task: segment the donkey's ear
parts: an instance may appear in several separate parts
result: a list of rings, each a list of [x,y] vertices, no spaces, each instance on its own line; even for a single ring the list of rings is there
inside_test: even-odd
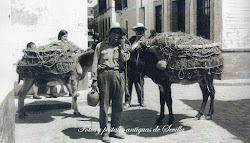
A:
[[[143,51],[148,49],[151,48],[147,46],[144,42],[140,42],[140,46],[139,47],[141,51]]]

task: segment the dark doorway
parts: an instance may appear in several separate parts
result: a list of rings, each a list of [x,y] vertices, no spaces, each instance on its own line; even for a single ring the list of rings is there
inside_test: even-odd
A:
[[[197,34],[198,36],[202,36],[203,38],[210,39],[210,0],[197,0]]]
[[[171,29],[173,32],[180,31],[185,32],[185,0],[172,0],[171,13]]]
[[[155,9],[155,23],[156,21],[155,25],[155,29],[157,33],[161,33],[162,31],[162,6],[160,5],[161,6],[156,6]]]

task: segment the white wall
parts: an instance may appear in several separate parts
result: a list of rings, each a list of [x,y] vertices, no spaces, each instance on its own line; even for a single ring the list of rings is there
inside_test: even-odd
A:
[[[11,70],[12,64],[10,60],[8,58],[12,56],[12,52],[11,48],[12,48],[9,43],[11,43],[11,36],[10,29],[11,31],[10,24],[10,17],[9,19],[10,11],[10,1],[8,0],[1,0],[0,3],[0,27],[0,47],[1,51],[0,60],[1,64],[0,69],[0,80],[1,78],[0,85],[0,104],[12,88],[13,87],[13,83],[8,79],[12,78],[11,79],[15,78],[15,75],[11,75],[10,72],[14,73]]]
[[[131,30],[132,27],[136,26],[139,21],[140,23],[140,19],[139,10],[142,7],[146,8],[145,9],[145,25],[149,30],[152,26],[151,25],[152,23],[151,18],[154,16],[150,15],[149,14],[149,10],[153,9],[151,8],[153,4],[152,0],[144,0],[141,4],[141,0],[127,0],[128,4],[127,5],[128,7],[122,10],[121,13],[117,14],[117,22],[120,22],[121,26],[125,28],[126,28],[126,21],[128,21],[128,37],[134,36],[135,35],[134,31]],[[150,6],[148,5],[151,4]],[[148,26],[149,24],[149,28]],[[149,19],[151,20],[148,20]]]
[[[26,44],[31,41],[35,42],[38,46],[47,44],[52,41],[57,39],[58,32],[62,29],[68,30],[69,34],[69,40],[73,42],[81,48],[83,49],[87,49],[87,0],[75,0],[73,1],[67,0],[6,0],[1,0],[1,11],[4,10],[4,13],[1,12],[1,49],[2,53],[1,60],[1,85],[11,84],[11,86],[7,86],[12,88],[13,83],[17,80],[16,68],[13,64],[17,62],[21,58],[23,54],[22,49],[26,48]]]
[[[132,27],[136,25],[139,20],[139,13],[138,4],[138,0],[137,1],[135,0],[128,0],[127,8],[124,9],[120,12],[122,13],[117,14],[117,19],[116,17],[117,22],[119,22],[123,28],[126,28],[126,21],[128,21],[128,37],[130,37],[136,34],[131,30]]]
[[[13,0],[12,4],[11,15],[11,20],[12,28],[14,32],[13,38],[18,40],[16,42],[17,46],[22,46],[22,48],[25,48],[25,44],[30,41],[34,41],[38,45],[43,45],[57,39],[57,35],[60,30],[63,29],[67,30],[69,33],[69,39],[82,48],[84,49],[88,48],[86,46],[87,40],[85,36],[87,36],[87,29],[86,31],[87,23],[87,19],[86,15],[87,11],[87,0],[74,0],[73,2],[68,0]]]
[[[155,8],[154,3],[153,1],[155,0],[144,0],[142,6],[145,7],[145,27],[147,27],[147,32],[146,30],[145,34],[147,38],[150,34],[150,30],[156,29],[155,28]]]
[[[248,0],[223,0],[223,36],[222,40],[223,44],[223,49],[250,49],[250,11],[249,13],[250,5],[250,1]]]

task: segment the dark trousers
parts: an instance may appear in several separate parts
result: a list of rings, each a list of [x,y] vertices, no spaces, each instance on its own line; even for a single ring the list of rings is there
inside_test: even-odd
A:
[[[144,92],[143,88],[144,84],[144,75],[143,75],[140,73],[139,73],[132,71],[128,71],[126,79],[127,85],[125,91],[125,104],[131,104],[132,92],[132,88],[133,84],[135,84],[135,88],[137,93],[138,98],[138,102],[139,104],[143,104],[144,102]]]
[[[117,70],[106,70],[99,73],[98,74],[98,84],[100,99],[100,111],[99,118],[100,128],[102,129],[107,128],[108,120],[108,111],[110,103],[110,101],[112,101],[112,105],[111,124],[111,129],[112,127],[117,128],[119,128],[121,119],[121,116],[123,108],[123,102],[122,102],[125,85],[124,72],[120,72]]]

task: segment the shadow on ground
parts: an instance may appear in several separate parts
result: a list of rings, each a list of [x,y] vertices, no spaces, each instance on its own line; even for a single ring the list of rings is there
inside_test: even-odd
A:
[[[71,109],[71,103],[66,102],[49,100],[50,101],[36,101],[25,105],[25,109],[28,116],[27,116],[23,119],[19,119],[17,114],[16,113],[15,122],[20,124],[25,123],[48,123],[53,121],[56,119],[52,116],[59,116],[64,117],[61,119],[70,118],[83,118],[81,119],[88,118],[88,119],[80,121],[93,121],[98,122],[98,118],[90,117],[83,115],[78,116],[74,115],[73,114],[73,109]],[[69,109],[71,113],[65,113],[65,111],[68,111]]]
[[[72,139],[79,139],[83,138],[88,139],[100,139],[99,136],[96,135],[97,131],[96,133],[93,129],[89,128],[85,128],[88,130],[89,130],[89,132],[87,131],[81,131],[80,128],[69,128],[67,129],[66,129],[62,131],[64,134],[68,136]]]
[[[249,111],[250,103],[250,99],[245,99],[241,100],[227,101],[215,100],[214,107],[214,112],[212,121],[218,125],[222,127],[228,131],[232,134],[236,136],[240,139],[245,142],[249,142],[250,134],[250,121],[249,123],[250,117],[250,109]],[[194,109],[194,110],[198,111],[202,102],[202,100],[180,100],[183,102]],[[209,107],[209,103],[207,106],[207,111]],[[206,111],[205,114],[207,113]]]
[[[25,111],[29,112],[40,111],[45,111],[59,109],[70,109],[71,107],[71,103],[67,102],[58,101],[52,100],[48,100],[44,101],[35,101],[31,103],[27,104],[25,104]]]
[[[174,115],[175,119],[173,125],[171,129],[173,129],[172,131],[168,130],[167,124],[168,120],[168,115],[166,115],[161,126],[160,124],[158,127],[160,130],[154,132],[154,129],[158,126],[156,125],[155,124],[155,120],[156,120],[158,116],[158,112],[153,110],[145,109],[134,109],[132,110],[128,110],[123,112],[121,124],[125,129],[127,135],[136,135],[142,137],[156,137],[163,136],[175,133],[174,129],[176,129],[177,133],[180,132],[186,131],[191,129],[191,127],[189,126],[184,126],[181,121],[182,119],[193,118],[193,117],[182,114],[176,114]],[[162,131],[164,130],[161,130],[165,128],[165,132]],[[139,131],[139,130],[141,130],[140,134]],[[185,130],[180,130],[183,129]]]
[[[157,112],[153,110],[143,109],[135,109],[131,110],[123,111],[121,125],[125,130],[126,131],[126,129],[137,129],[137,131],[126,132],[124,132],[128,135],[136,135],[142,137],[158,137],[167,135],[180,132],[186,131],[191,129],[191,127],[182,125],[181,121],[182,119],[193,118],[193,117],[188,116],[181,114],[175,114],[175,120],[171,129],[176,129],[177,132],[173,131],[167,131],[168,125],[167,127],[167,122],[168,116],[166,116],[165,121],[164,119],[163,124],[158,126],[158,128],[160,129],[156,132],[152,131],[157,127],[157,125],[155,125],[155,120],[157,117]],[[99,124],[97,129],[89,128],[83,128],[87,130],[85,130],[81,132],[80,130],[82,129],[78,128],[69,128],[62,131],[65,135],[69,136],[72,139],[79,139],[83,138],[88,139],[99,139],[99,135],[98,137],[97,135],[99,127]],[[162,129],[165,125],[165,132],[162,131]],[[98,119],[94,121],[98,122]],[[147,130],[149,132],[144,132]],[[139,130],[141,130],[140,134]],[[111,116],[110,113],[109,116]],[[109,123],[110,125],[110,120]],[[185,130],[180,130],[183,129]]]

